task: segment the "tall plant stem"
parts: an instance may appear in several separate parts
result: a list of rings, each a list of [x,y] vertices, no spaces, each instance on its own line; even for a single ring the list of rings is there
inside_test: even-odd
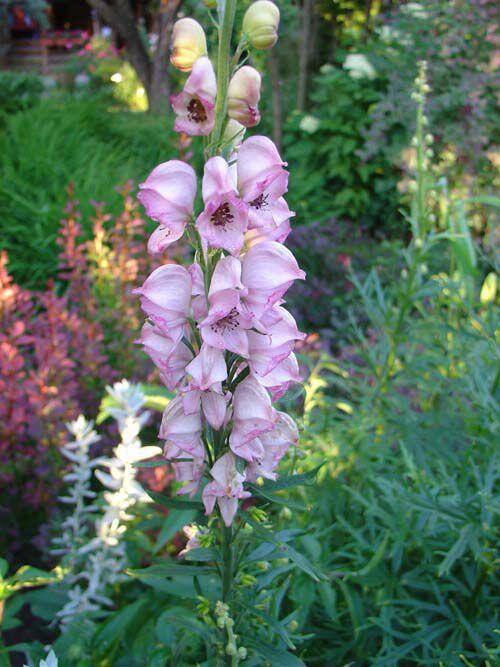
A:
[[[232,527],[226,527],[223,523],[221,517],[222,529],[222,552],[223,562],[222,585],[222,596],[223,602],[227,603],[231,592],[233,580],[233,558],[232,539],[233,535],[232,531]]]
[[[217,67],[217,96],[215,110],[215,124],[210,143],[211,147],[212,155],[217,154],[226,115],[227,97],[227,92],[229,81],[231,63],[230,58],[231,39],[232,35],[237,2],[237,0],[226,0],[222,22],[219,26],[219,37]]]

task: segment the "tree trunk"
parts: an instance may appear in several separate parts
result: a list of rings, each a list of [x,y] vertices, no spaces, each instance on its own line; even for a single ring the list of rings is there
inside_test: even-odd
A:
[[[149,110],[153,113],[162,113],[169,109],[170,87],[170,80],[168,66],[170,40],[174,19],[180,4],[180,0],[162,0],[159,10],[157,19],[158,39],[152,65],[152,73],[149,90],[147,88],[149,103]]]
[[[273,139],[279,150],[281,150],[282,140],[282,114],[280,88],[279,65],[275,49],[271,49],[269,53],[268,66],[269,64],[269,73],[271,88],[273,119]]]
[[[308,66],[310,47],[310,37],[312,8],[313,0],[304,0],[302,10],[302,23],[300,44],[299,67],[297,98],[297,102],[296,106],[299,111],[304,111],[306,102],[307,93],[308,71]]]

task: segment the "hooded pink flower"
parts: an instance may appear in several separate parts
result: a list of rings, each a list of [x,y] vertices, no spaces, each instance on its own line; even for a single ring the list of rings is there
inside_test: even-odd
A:
[[[146,321],[142,329],[140,338],[138,342],[142,344],[144,350],[150,357],[160,371],[160,375],[162,380],[169,390],[174,390],[181,382],[185,376],[185,370],[187,365],[193,357],[192,353],[186,345],[180,340],[176,341],[164,336],[158,328]]]
[[[258,108],[258,104],[260,99],[261,77],[258,71],[252,67],[248,66],[243,66],[238,69],[229,82],[227,96],[228,116],[237,121],[245,127],[252,127],[256,125],[260,122],[260,113]]]
[[[174,111],[177,115],[174,128],[178,132],[184,132],[190,135],[209,135],[214,126],[214,110],[217,87],[215,73],[211,62],[206,56],[197,59],[181,93],[171,97],[171,103]]]
[[[230,451],[218,459],[210,471],[213,481],[208,483],[203,490],[202,496],[207,515],[212,514],[217,500],[225,525],[229,527],[233,520],[237,510],[238,504],[238,499],[248,498],[251,494],[243,490],[243,483],[245,480],[245,475],[238,472],[236,468],[236,461],[234,455]]]
[[[199,489],[205,468],[205,463],[203,458],[194,458],[189,460],[177,461],[173,461],[172,466],[174,470],[176,481],[181,482],[189,482],[178,491],[178,495],[183,495],[188,494],[192,497]]]
[[[165,458],[172,459],[188,456],[195,458],[204,458],[204,447],[201,439],[202,427],[201,415],[199,411],[192,414],[186,414],[184,410],[182,395],[178,395],[169,403],[163,414],[161,425],[159,433],[159,438],[165,440],[164,452]]]
[[[192,280],[192,300],[191,304],[193,315],[196,320],[200,320],[207,316],[207,301],[205,291],[204,274],[199,264],[194,263],[187,268]]]
[[[204,343],[199,353],[186,368],[187,373],[191,376],[187,391],[184,395],[184,408],[187,415],[200,410],[200,403],[207,421],[214,429],[219,430],[222,426],[226,415],[227,399],[222,390],[222,383],[227,377],[227,369],[223,352]]]
[[[264,450],[264,454],[261,459],[250,463],[246,469],[246,476],[248,481],[254,481],[259,477],[264,477],[268,479],[275,480],[277,476],[274,470],[289,448],[298,444],[298,429],[293,419],[285,413],[280,411],[278,414],[278,419],[272,431],[265,433],[260,436],[260,440]]]
[[[250,248],[244,257],[242,265],[242,282],[248,290],[247,302],[258,319],[265,311],[279,301],[295,279],[305,279],[305,273],[300,269],[294,256],[285,246],[273,241],[265,241]]]
[[[161,224],[152,234],[148,243],[148,251],[152,254],[160,254],[171,244],[181,238],[189,218],[193,214],[196,191],[196,176],[192,167],[184,162],[177,160],[172,160],[161,164],[154,169],[144,183],[140,184],[138,198],[145,208],[149,217]]]
[[[141,294],[141,305],[143,310],[161,332],[164,335],[176,341],[182,337],[186,320],[189,313],[191,299],[192,283],[189,272],[183,266],[172,264],[166,264],[155,269],[140,288],[135,289],[134,293]]]
[[[265,136],[253,136],[243,142],[238,150],[237,171],[238,189],[242,198],[249,206],[249,228],[263,228],[271,233],[294,214],[289,209],[283,197],[288,188],[288,173],[283,167],[287,165],[282,160],[274,143]]]
[[[262,458],[263,450],[258,438],[261,434],[272,430],[277,418],[276,410],[272,407],[269,395],[254,376],[249,376],[238,384],[234,392],[232,404],[233,408],[233,426],[229,441],[232,451],[239,456],[249,461]]]
[[[270,372],[282,361],[287,358],[292,351],[296,340],[303,340],[307,334],[299,332],[295,320],[291,314],[281,306],[275,306],[270,310],[265,312],[259,321],[267,333],[262,333],[255,331],[248,331],[247,335],[249,344],[249,364],[252,371],[259,376],[264,376]]]
[[[196,225],[201,236],[211,247],[222,248],[235,255],[239,254],[244,242],[244,233],[247,229],[248,219],[248,207],[238,196],[236,187],[232,180],[227,162],[219,155],[208,160],[205,165],[202,186],[202,193],[205,206],[204,210],[198,217]]]
[[[293,352],[285,359],[280,361],[274,369],[263,376],[256,376],[259,382],[270,391],[272,400],[277,401],[284,395],[292,383],[302,382],[297,361],[295,354]]]

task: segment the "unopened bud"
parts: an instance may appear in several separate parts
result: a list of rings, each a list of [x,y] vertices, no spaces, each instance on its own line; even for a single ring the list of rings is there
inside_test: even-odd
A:
[[[223,144],[229,146],[231,151],[233,150],[237,150],[243,141],[246,129],[242,124],[235,120],[231,118],[228,122],[224,131],[223,138]]]
[[[226,653],[231,656],[236,656],[237,654],[237,648],[235,644],[233,643],[228,643],[226,647]]]
[[[177,68],[184,72],[190,71],[198,58],[207,55],[207,47],[205,33],[201,25],[196,20],[189,18],[182,18],[175,23],[172,36],[172,48],[171,63]]]
[[[228,113],[229,117],[237,121],[246,127],[252,127],[256,125],[260,122],[260,114],[258,108],[258,103],[260,98],[261,76],[253,67],[247,66],[242,66],[234,75],[231,79],[228,89]]]
[[[277,31],[279,23],[280,15],[279,9],[274,3],[267,0],[259,0],[250,5],[244,16],[243,23],[243,31],[251,45],[257,49],[269,49],[273,47],[277,41],[278,37]]]
[[[247,649],[244,647],[240,647],[238,650],[238,658],[241,660],[245,660],[247,656]]]

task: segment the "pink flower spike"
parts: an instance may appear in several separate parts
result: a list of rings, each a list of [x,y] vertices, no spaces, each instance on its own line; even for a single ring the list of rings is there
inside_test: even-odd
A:
[[[238,503],[238,499],[248,498],[251,494],[243,490],[243,483],[245,480],[245,475],[238,472],[236,468],[236,460],[233,454],[229,452],[218,459],[212,468],[210,472],[214,480],[206,485],[203,491],[202,496],[207,515],[212,514],[216,501],[218,502],[225,525],[229,527],[232,523],[237,510]]]
[[[168,405],[163,414],[161,425],[159,433],[159,438],[165,440],[164,454],[166,458],[170,459],[182,457],[186,454],[194,458],[204,458],[204,447],[201,439],[202,425],[201,416],[200,412],[187,415],[185,412],[181,395],[177,395]]]
[[[192,136],[209,135],[214,126],[214,113],[215,99],[217,87],[215,73],[211,62],[206,56],[197,59],[181,93],[170,98],[173,109],[177,116],[173,129],[178,132],[184,132]]]
[[[144,311],[163,334],[174,340],[178,340],[183,336],[185,322],[189,312],[191,299],[192,281],[189,273],[184,267],[173,264],[168,264],[159,267],[149,276],[141,287],[134,290],[134,293],[141,294],[141,306]]]
[[[243,446],[267,431],[272,430],[277,417],[276,410],[272,407],[269,395],[256,378],[249,376],[238,384],[233,394],[233,428],[229,440],[230,447],[234,453],[248,460],[253,460],[255,454]]]
[[[140,184],[138,198],[145,208],[149,217],[161,224],[150,238],[148,244],[148,251],[152,254],[158,254],[182,236],[189,217],[193,214],[196,191],[196,174],[191,166],[179,160],[172,160],[161,164],[154,169],[144,183]]]
[[[260,99],[261,77],[258,71],[249,66],[244,66],[237,70],[231,79],[228,88],[228,116],[237,121],[245,127],[252,127],[256,125],[260,122],[260,113],[258,108],[258,104]]]
[[[147,321],[143,326],[141,333],[141,337],[138,342],[142,344],[144,350],[150,357],[160,371],[160,377],[169,390],[174,390],[181,382],[185,376],[185,371],[187,364],[191,361],[193,354],[186,345],[180,341],[175,341],[162,335],[161,331]]]

